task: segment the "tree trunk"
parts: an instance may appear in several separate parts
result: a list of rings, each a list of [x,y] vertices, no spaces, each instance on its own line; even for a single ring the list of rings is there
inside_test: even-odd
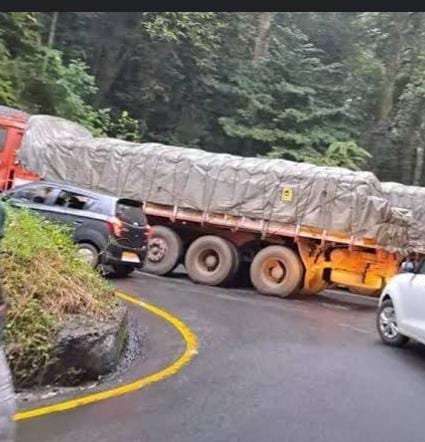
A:
[[[119,77],[127,63],[131,54],[138,51],[139,34],[138,29],[140,22],[142,13],[126,12],[103,13],[108,14],[104,18],[104,25],[99,29],[94,28],[93,33],[96,37],[97,46],[93,70],[99,90],[98,95],[99,103],[103,102]]]
[[[57,22],[59,14],[59,12],[53,12],[53,14],[50,26],[48,40],[47,44],[47,48],[50,50],[53,46],[55,37]],[[47,52],[44,58],[43,69],[43,73],[46,71],[49,53]]]
[[[424,65],[423,58],[425,47],[423,40],[424,25],[423,14],[416,16],[416,21],[411,24],[414,26],[414,37],[411,41],[410,46],[411,54],[409,74],[409,82],[407,86],[413,87],[410,98],[402,99],[398,109],[401,117],[400,121],[396,121],[404,132],[400,149],[403,157],[398,167],[401,166],[402,174],[402,182],[406,184],[420,185],[423,173],[425,140],[424,139],[424,127],[425,123],[423,113],[423,107],[425,104],[425,100],[420,92],[416,92],[417,85],[420,84],[423,73]]]
[[[54,42],[56,29],[59,12],[53,12],[53,14],[50,28],[47,46],[48,46],[49,49],[53,46]]]
[[[99,96],[102,101],[107,96],[115,81],[119,76],[127,60],[127,57],[130,51],[129,49],[122,47],[108,48],[103,48],[99,60],[98,69],[95,75],[99,86]]]
[[[418,145],[416,148],[416,161],[413,180],[413,185],[418,186],[420,186],[422,179],[422,175],[424,160],[424,150],[425,150],[423,145]]]
[[[387,62],[385,66],[385,76],[379,112],[379,120],[386,120],[390,115],[394,105],[394,89],[397,75],[400,69],[402,61],[402,53],[405,48],[404,33],[410,17],[409,13],[399,12],[394,14],[394,23],[392,35],[392,38],[394,42],[394,48],[393,55]]]
[[[258,63],[260,59],[267,57],[268,43],[269,33],[271,26],[273,14],[272,12],[262,12],[260,15],[259,20],[257,37],[256,38],[253,59],[253,63],[256,64]]]
[[[414,176],[414,180],[413,184],[417,186],[422,186],[424,181],[425,155],[425,122],[423,116],[421,119],[421,123],[418,135],[418,142],[417,147],[415,171]]]
[[[393,47],[392,53],[385,64],[385,70],[383,86],[381,94],[380,101],[375,120],[369,128],[366,137],[366,143],[369,147],[372,157],[369,164],[373,172],[379,174],[386,161],[385,145],[386,146],[391,144],[391,118],[395,107],[394,98],[396,80],[402,65],[402,55],[406,45],[405,40],[405,32],[410,19],[410,13],[402,12],[394,12],[394,22],[392,28],[390,45],[392,41]]]

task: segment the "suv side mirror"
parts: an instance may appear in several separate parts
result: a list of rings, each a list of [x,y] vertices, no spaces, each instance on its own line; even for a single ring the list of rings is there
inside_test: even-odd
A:
[[[414,263],[410,261],[406,261],[402,263],[401,268],[403,272],[410,273],[414,273],[416,269],[416,267]]]

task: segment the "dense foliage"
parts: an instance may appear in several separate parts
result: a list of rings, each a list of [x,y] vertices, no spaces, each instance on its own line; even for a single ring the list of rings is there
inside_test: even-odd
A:
[[[62,228],[22,209],[8,208],[6,233],[1,245],[2,249],[0,260],[2,286],[6,292],[9,305],[5,333],[6,352],[15,381],[16,386],[24,386],[28,383],[34,383],[51,360],[54,341],[53,337],[63,318],[70,314],[79,314],[100,319],[107,318],[111,312],[114,299],[112,287],[95,271],[78,256],[77,250],[70,237]]]
[[[382,179],[425,185],[425,121],[422,109],[425,98],[425,13],[417,12],[228,13],[224,12],[89,12],[0,13],[0,102],[35,112],[51,113],[78,121],[98,133],[131,140],[155,141],[197,147],[217,152],[267,156],[374,171]]]

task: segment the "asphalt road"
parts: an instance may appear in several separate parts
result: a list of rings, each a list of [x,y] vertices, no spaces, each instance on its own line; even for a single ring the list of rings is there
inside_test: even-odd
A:
[[[259,442],[308,442],[312,441],[341,442],[423,442],[425,410],[425,348],[416,343],[400,350],[382,346],[375,330],[375,306],[369,302],[338,302],[338,296],[313,297],[283,300],[259,296],[249,290],[229,290],[195,285],[182,278],[159,278],[138,274],[119,283],[120,288],[165,308],[185,321],[198,336],[201,349],[193,361],[175,376],[135,393],[84,407],[19,423],[18,442],[52,441],[71,442],[225,442],[230,441]],[[144,348],[144,358],[136,362],[122,381],[160,369],[176,358],[184,346],[176,331],[160,319],[145,312],[136,312],[149,331]]]

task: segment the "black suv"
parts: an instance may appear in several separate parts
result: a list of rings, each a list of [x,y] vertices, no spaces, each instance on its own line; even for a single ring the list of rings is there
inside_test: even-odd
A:
[[[147,243],[151,230],[143,211],[141,202],[112,196],[68,185],[45,181],[40,181],[18,186],[4,193],[2,197],[15,207],[23,207],[37,212],[48,220],[72,226],[74,240],[77,244],[81,255],[93,266],[112,267],[114,273],[118,276],[125,276],[135,269],[143,266],[147,248]]]

